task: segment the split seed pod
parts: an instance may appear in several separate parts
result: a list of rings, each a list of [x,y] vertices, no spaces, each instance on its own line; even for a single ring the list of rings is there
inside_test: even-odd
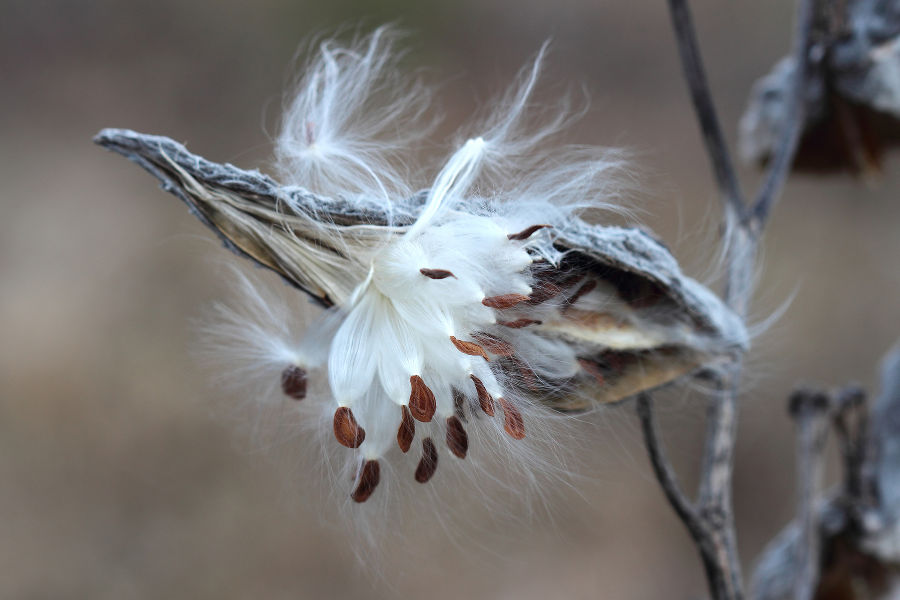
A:
[[[521,134],[519,121],[537,77],[540,56],[483,131],[460,146],[420,192],[404,187],[382,157],[400,148],[402,142],[377,141],[369,148],[344,131],[352,120],[412,114],[422,89],[383,85],[394,71],[387,33],[380,29],[350,53],[323,44],[321,61],[312,63],[287,114],[278,147],[285,184],[261,173],[207,161],[171,139],[118,129],[103,130],[94,141],[144,167],[178,198],[236,254],[273,271],[328,312],[313,328],[303,374],[325,369],[333,397],[334,433],[341,445],[354,449],[358,468],[351,497],[359,503],[371,497],[380,478],[377,460],[410,451],[415,437],[422,439],[423,451],[414,479],[428,483],[437,471],[438,439],[462,462],[479,448],[465,428],[487,421],[512,444],[527,444],[535,415],[548,410],[570,411],[613,402],[665,384],[742,351],[748,342],[743,324],[708,289],[683,275],[667,248],[640,229],[594,225],[580,219],[581,208],[607,206],[605,196],[616,188],[607,178],[619,163],[607,155],[562,150],[549,162],[534,150],[564,119],[537,133]],[[395,90],[399,96],[380,112],[362,100],[373,90]],[[473,194],[474,185],[489,173],[497,193],[488,199]],[[338,97],[348,116],[320,105]]]

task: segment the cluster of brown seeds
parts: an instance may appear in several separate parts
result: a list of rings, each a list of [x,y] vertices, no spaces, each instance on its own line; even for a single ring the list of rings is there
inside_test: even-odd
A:
[[[572,304],[597,286],[597,280],[590,280],[577,288],[583,276],[555,279],[538,277],[530,295],[513,293],[487,297],[482,300],[482,305],[498,310],[506,310],[524,303],[531,306],[540,304],[568,290],[567,304]],[[403,453],[410,452],[415,436],[415,422],[432,422],[437,406],[435,396],[420,375],[412,375],[410,379],[410,394],[408,403],[401,406],[400,424],[396,436],[398,446]],[[514,348],[509,342],[496,335],[483,332],[473,332],[471,340],[462,340],[450,335],[450,342],[463,354],[482,357],[486,361],[491,361],[490,355],[498,356],[503,368],[516,368],[528,387],[537,390],[537,375],[514,356]],[[514,403],[503,397],[493,398],[480,379],[472,373],[471,377],[480,410],[489,417],[495,417],[497,403],[503,413],[505,433],[519,441],[525,437],[524,418]],[[445,444],[454,456],[464,460],[468,451],[468,436],[463,423],[467,421],[464,410],[467,395],[454,388],[455,414],[447,418],[445,424]],[[348,448],[357,448],[365,441],[366,431],[357,422],[350,408],[342,406],[335,411],[333,421],[334,436],[340,444]],[[369,498],[379,483],[380,467],[377,459],[368,459],[361,465],[351,497],[355,502],[364,502]],[[438,461],[438,450],[432,437],[422,439],[422,454],[415,471],[415,480],[420,483],[427,483],[436,472]],[[299,400],[306,396],[306,372],[298,366],[290,366],[282,374],[282,389],[286,395]],[[523,317],[510,320],[498,320],[498,324],[506,328],[515,329],[542,324],[539,320]],[[424,268],[419,271],[425,277],[438,280],[456,276],[449,270]],[[516,234],[509,234],[509,240],[523,240],[548,225],[534,225]],[[602,378],[597,365],[580,360],[583,370],[596,378]]]

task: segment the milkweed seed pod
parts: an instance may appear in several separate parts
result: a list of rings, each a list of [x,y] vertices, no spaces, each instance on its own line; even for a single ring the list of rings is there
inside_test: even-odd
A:
[[[444,461],[463,460],[478,442],[468,436],[474,422],[495,424],[495,432],[515,445],[528,437],[542,414],[585,409],[597,403],[610,403],[666,383],[742,351],[747,343],[744,325],[709,290],[683,275],[668,250],[641,229],[593,225],[578,216],[587,208],[607,208],[619,185],[611,173],[622,166],[615,154],[587,149],[538,150],[568,118],[554,116],[549,125],[529,134],[520,125],[538,72],[539,57],[477,135],[460,144],[434,175],[417,182],[398,168],[403,149],[414,143],[427,96],[420,85],[397,82],[389,32],[382,29],[347,49],[323,43],[319,57],[309,65],[287,110],[277,148],[282,184],[264,174],[204,160],[168,138],[115,129],[101,131],[95,142],[143,166],[177,197],[235,253],[279,274],[290,285],[312,298],[324,311],[283,367],[281,385],[288,398],[303,399],[312,372],[323,371],[330,387],[330,433],[354,463],[350,498],[360,503],[374,495],[385,472],[381,462],[414,451],[419,457],[413,475],[420,484],[429,481]]]
[[[810,48],[807,53],[807,83],[804,90],[805,119],[799,148],[794,161],[794,169],[822,172],[849,170],[856,174],[870,175],[879,172],[883,153],[900,142],[900,10],[894,0],[859,0],[854,2],[817,3]],[[755,84],[740,123],[739,149],[745,161],[761,164],[769,161],[788,115],[788,102],[795,70],[794,57],[787,57],[780,60],[769,73]]]

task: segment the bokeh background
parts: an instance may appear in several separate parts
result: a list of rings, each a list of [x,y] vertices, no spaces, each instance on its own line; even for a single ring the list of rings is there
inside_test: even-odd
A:
[[[175,198],[163,193],[145,172],[90,143],[101,127],[115,126],[171,136],[208,158],[266,170],[285,81],[291,76],[292,56],[312,35],[350,24],[371,28],[389,20],[410,31],[408,64],[439,83],[447,134],[505,86],[547,37],[554,38],[545,81],[555,86],[584,86],[592,105],[571,141],[628,148],[645,183],[634,199],[642,220],[668,242],[690,275],[712,277],[718,207],[673,45],[664,3],[621,0],[462,0],[444,3],[416,1],[2,0],[0,4],[0,598],[86,598],[434,598],[691,598],[705,593],[701,569],[690,541],[651,478],[627,404],[593,417],[583,449],[587,471],[576,487],[549,494],[549,515],[479,538],[499,521],[475,509],[466,516],[471,533],[450,540],[437,525],[408,536],[401,553],[386,547],[377,565],[359,566],[339,527],[307,487],[321,485],[259,447],[246,428],[220,415],[236,401],[211,388],[193,353],[191,321],[228,292],[216,265],[225,253]],[[746,567],[792,514],[793,440],[784,399],[797,380],[832,385],[857,380],[873,390],[877,360],[900,333],[900,160],[889,155],[883,179],[869,186],[845,176],[792,178],[767,235],[753,322],[760,323],[790,299],[784,314],[757,337],[749,365],[737,457],[735,493],[740,546]],[[788,47],[793,3],[776,0],[721,2],[695,1],[698,26],[715,94],[731,143],[750,86]],[[688,485],[695,481],[703,407],[686,392],[675,392],[662,414],[673,457]],[[746,182],[758,177],[745,167]]]

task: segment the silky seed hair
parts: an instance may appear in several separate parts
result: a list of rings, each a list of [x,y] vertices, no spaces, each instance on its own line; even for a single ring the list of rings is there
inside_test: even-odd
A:
[[[427,135],[430,92],[420,81],[402,81],[395,51],[396,34],[383,27],[345,47],[326,40],[306,66],[286,109],[276,147],[277,167],[285,187],[284,231],[304,230],[304,236],[284,240],[284,255],[293,257],[319,289],[334,303],[301,334],[296,332],[296,309],[268,299],[263,286],[247,275],[237,275],[243,309],[217,308],[218,321],[208,328],[207,346],[245,363],[229,374],[243,383],[274,375],[264,398],[279,397],[305,413],[319,412],[304,425],[321,439],[322,470],[334,479],[334,502],[347,506],[355,521],[384,512],[392,492],[411,486],[428,506],[463,489],[505,489],[513,496],[540,497],[542,480],[565,473],[576,445],[565,434],[567,418],[544,407],[539,398],[568,390],[566,382],[587,370],[569,342],[539,335],[537,329],[545,320],[559,320],[569,306],[603,306],[616,295],[576,276],[554,282],[541,275],[558,264],[562,256],[553,243],[555,229],[587,208],[617,211],[627,171],[619,153],[595,148],[551,148],[552,139],[572,120],[565,100],[554,111],[534,105],[532,97],[546,48],[523,71],[508,93],[495,103],[493,113],[452,148],[446,160],[433,168],[413,168],[409,148]],[[333,224],[313,209],[291,206],[293,185],[323,198],[350,199],[363,215],[368,207],[393,217],[387,226]],[[422,207],[413,215],[403,200],[421,193]],[[315,380],[326,382],[326,394],[311,393]],[[545,124],[533,128],[535,111]],[[360,533],[373,536],[368,522]]]

